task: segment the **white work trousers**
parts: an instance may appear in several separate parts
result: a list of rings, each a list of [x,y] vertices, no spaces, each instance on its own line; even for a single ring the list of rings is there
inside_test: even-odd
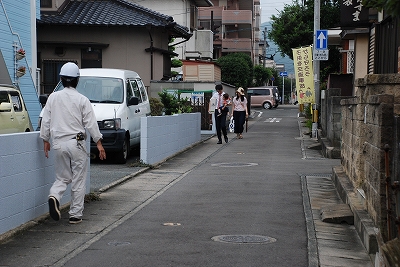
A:
[[[88,157],[86,151],[82,148],[86,145],[85,141],[79,141],[82,147],[78,146],[76,139],[72,139],[53,146],[56,155],[55,162],[56,180],[51,187],[49,196],[53,196],[60,202],[64,192],[67,188],[68,184],[71,184],[71,201],[69,215],[70,217],[81,218],[83,214],[85,193],[86,189],[86,180],[88,164]]]

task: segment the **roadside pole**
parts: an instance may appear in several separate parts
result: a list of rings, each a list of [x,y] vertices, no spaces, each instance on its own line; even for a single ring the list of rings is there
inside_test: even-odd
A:
[[[314,60],[313,62],[314,74],[314,82],[315,110],[313,110],[313,118],[312,133],[312,137],[317,137],[318,119],[318,111],[320,108],[320,89],[319,85],[320,79],[320,61],[318,60]],[[318,30],[320,30],[320,0],[314,0],[314,35],[315,33],[313,48],[314,50],[317,46],[317,40],[318,36],[316,36]]]
[[[285,93],[284,95],[285,85],[285,77],[289,76],[288,75],[286,71],[282,72],[281,71],[279,75],[282,77],[283,81],[282,96],[282,104],[284,104],[284,97]]]

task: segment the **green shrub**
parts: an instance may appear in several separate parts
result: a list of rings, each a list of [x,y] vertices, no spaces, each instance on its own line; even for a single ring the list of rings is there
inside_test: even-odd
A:
[[[176,93],[174,94],[170,93],[166,90],[162,90],[164,91],[157,93],[160,97],[161,103],[162,103],[164,107],[165,115],[170,115],[184,113],[191,113],[193,108],[192,109],[191,102],[187,98],[183,99],[180,98],[180,93]]]
[[[150,102],[151,116],[161,116],[164,106],[161,101],[157,98],[150,98],[149,101]]]

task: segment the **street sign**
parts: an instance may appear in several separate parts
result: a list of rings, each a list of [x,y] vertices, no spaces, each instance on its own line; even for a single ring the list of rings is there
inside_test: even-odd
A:
[[[328,31],[326,30],[317,30],[316,32],[315,49],[320,50],[326,50],[328,45]]]
[[[329,56],[329,50],[327,49],[323,50],[313,50],[313,60],[320,60],[318,61],[324,60],[328,60]]]
[[[288,75],[289,74],[285,71],[286,72],[280,72],[279,76],[280,75],[282,77],[287,77]]]

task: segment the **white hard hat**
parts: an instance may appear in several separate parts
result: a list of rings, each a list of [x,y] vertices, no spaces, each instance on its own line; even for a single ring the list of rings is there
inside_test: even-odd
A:
[[[59,74],[61,76],[75,77],[79,77],[80,75],[79,67],[74,63],[72,62],[67,62],[69,63],[65,63],[62,67]]]

